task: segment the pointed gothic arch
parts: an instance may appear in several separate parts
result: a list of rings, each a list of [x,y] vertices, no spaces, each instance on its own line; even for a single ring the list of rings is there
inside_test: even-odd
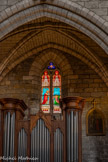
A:
[[[61,72],[62,76],[62,88],[63,86],[62,90],[65,91],[65,97],[68,93],[68,89],[69,90],[66,86],[66,89],[64,85],[68,84],[66,85],[68,85],[69,77],[73,75],[73,70],[72,72],[71,66],[67,58],[63,55],[62,54],[59,50],[58,53],[56,50],[54,53],[54,50],[45,51],[47,50],[43,51],[39,56],[38,55],[32,64],[29,72],[29,76],[32,76],[34,81],[36,80],[40,81],[38,82],[41,83],[41,75],[43,70],[48,63],[52,61],[57,66]],[[40,85],[41,87],[41,84]]]
[[[1,38],[19,26],[23,25],[23,24],[35,19],[45,16],[47,17],[51,17],[64,22],[80,30],[97,42],[106,52],[107,54],[107,48],[108,50],[107,43],[107,38],[108,40],[107,31],[107,22],[94,13],[83,7],[75,3],[68,1],[64,2],[60,1],[56,3],[55,1],[49,3],[45,2],[32,1],[30,2],[23,0],[22,2],[18,2],[18,3],[6,9],[1,14],[1,22],[0,26],[1,32],[0,38]],[[17,20],[17,24],[16,22]]]

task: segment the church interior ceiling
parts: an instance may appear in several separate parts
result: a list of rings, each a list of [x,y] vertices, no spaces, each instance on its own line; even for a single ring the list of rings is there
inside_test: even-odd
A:
[[[63,52],[71,54],[79,59],[83,60],[87,64],[89,63],[95,70],[98,66],[98,68],[97,72],[104,64],[104,68],[103,70],[105,74],[106,76],[104,76],[103,79],[104,81],[107,74],[106,75],[108,55],[107,57],[107,55],[102,48],[100,48],[98,44],[89,37],[80,31],[62,22],[55,20],[51,18],[44,17],[32,21],[19,27],[5,36],[0,40],[0,45],[1,53],[0,57],[1,61],[1,68],[0,66],[1,73],[4,77],[9,70],[6,69],[11,69],[16,65],[22,61],[30,56],[29,53],[33,51],[35,49],[39,49],[35,53],[35,55],[39,55],[41,50],[42,51],[49,48],[54,48],[58,49],[58,47],[60,47],[59,51],[60,50]],[[99,74],[102,75],[104,74]]]

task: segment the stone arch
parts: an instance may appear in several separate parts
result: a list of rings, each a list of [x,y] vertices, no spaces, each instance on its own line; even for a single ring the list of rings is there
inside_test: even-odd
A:
[[[1,22],[0,26],[1,32],[0,36],[1,38],[16,28],[30,21],[44,16],[53,18],[59,20],[68,24],[78,29],[87,35],[100,45],[106,52],[107,54],[108,50],[108,45],[107,47],[108,42],[108,38],[107,31],[108,33],[107,26],[107,22],[89,10],[85,8],[84,8],[79,5],[68,0],[64,3],[64,1],[50,1],[52,2],[47,1],[43,2],[35,1],[28,1],[24,0],[20,2],[19,2],[11,7],[6,9],[1,14]]]
[[[65,96],[68,95],[69,88],[68,87],[68,83],[69,79],[73,74],[73,72],[70,64],[66,57],[59,51],[59,53],[56,49],[55,51],[43,51],[38,57],[37,55],[34,61],[31,66],[29,73],[29,77],[30,75],[33,79],[32,82],[34,85],[35,81],[39,83],[40,87],[41,79],[41,75],[44,68],[46,68],[45,65],[50,62],[50,61],[55,63],[60,70],[62,77],[62,86],[63,96],[65,93]]]

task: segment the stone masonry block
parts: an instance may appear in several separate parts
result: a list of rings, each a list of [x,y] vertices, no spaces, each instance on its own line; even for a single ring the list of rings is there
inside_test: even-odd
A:
[[[100,8],[104,8],[108,7],[108,1],[105,1],[103,0],[99,2],[99,6]]]
[[[102,8],[104,9],[91,9],[92,11],[96,13],[96,14],[100,16],[104,16],[108,14],[107,12],[107,8]]]
[[[12,5],[18,2],[20,0],[8,0],[8,5]]]
[[[90,2],[85,2],[85,7],[94,9],[98,8],[98,2],[96,1],[88,1]]]
[[[0,5],[7,5],[7,0],[0,0]]]

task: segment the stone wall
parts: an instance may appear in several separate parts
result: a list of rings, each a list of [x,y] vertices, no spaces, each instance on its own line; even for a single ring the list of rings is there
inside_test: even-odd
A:
[[[69,0],[80,5],[84,7],[89,9],[95,13],[100,16],[107,21],[108,21],[108,1],[106,0]],[[23,0],[1,0],[0,1],[0,11],[2,11],[6,9],[6,8],[16,4],[17,3]],[[30,4],[30,1],[36,1],[34,0],[24,0],[25,1],[29,1]],[[64,2],[64,0],[61,0],[62,1]],[[65,0],[66,1],[68,0]]]
[[[83,145],[83,162],[107,162],[108,160],[108,107],[108,89],[104,82],[101,79],[94,71],[82,62],[79,60],[73,57],[68,56],[69,64],[71,65],[72,71],[73,74],[68,76],[67,81],[68,79],[68,87],[67,85],[68,96],[80,96],[86,98],[86,103],[83,111],[82,118],[82,123]],[[38,80],[32,76],[29,75],[29,72],[33,63],[35,59],[35,56],[30,57],[30,58],[16,66],[3,80],[0,84],[0,98],[9,97],[16,98],[24,100],[25,103],[30,106],[31,110],[31,114],[36,114],[36,113],[39,109],[39,105],[40,105],[39,101],[40,95],[40,85],[41,87],[40,81],[40,77]],[[86,116],[88,111],[93,107],[92,103],[91,103],[94,98],[96,99],[97,105],[96,103],[96,108],[100,109],[103,113],[105,117],[106,132],[106,136],[87,136],[86,133]],[[65,92],[63,92],[63,96],[65,96]],[[27,114],[27,112],[24,113]]]

